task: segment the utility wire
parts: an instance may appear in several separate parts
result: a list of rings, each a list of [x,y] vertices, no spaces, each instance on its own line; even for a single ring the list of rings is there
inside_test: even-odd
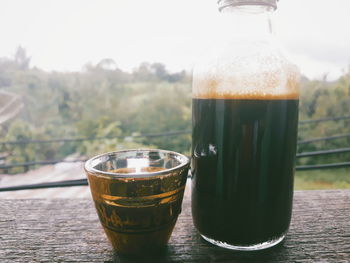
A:
[[[128,136],[107,136],[95,137],[73,138],[62,138],[58,139],[42,140],[26,140],[10,141],[6,141],[0,142],[0,145],[13,144],[11,145],[18,144],[34,144],[55,143],[67,142],[84,141],[102,140],[111,139],[119,139],[117,138],[124,139],[132,138],[145,137],[152,137],[169,136],[185,134],[187,134],[191,132],[190,130],[183,130],[181,131],[173,131],[157,133],[147,134],[139,134]]]
[[[350,134],[344,134],[342,135],[337,135],[325,137],[316,138],[308,139],[302,141],[298,141],[298,144],[308,144],[308,143],[324,141],[338,139],[349,137],[350,137]]]
[[[319,122],[334,121],[341,120],[350,119],[350,116],[341,116],[337,117],[332,117],[316,119],[305,120],[299,121],[299,124],[317,123]]]
[[[24,185],[5,187],[0,188],[0,192],[9,191],[25,190],[40,189],[44,188],[65,187],[80,186],[84,186],[88,185],[88,183],[87,179],[78,179],[76,180],[67,180],[58,182],[54,182],[35,184]],[[296,169],[298,171],[308,170],[323,169],[328,169],[339,168],[350,167],[350,162],[345,162],[343,163],[325,164],[317,165],[313,165],[297,166]]]
[[[296,156],[298,158],[307,157],[323,155],[326,155],[338,153],[350,152],[350,148],[338,148],[340,149],[325,150],[309,152],[298,153]]]
[[[325,164],[313,165],[297,166],[296,169],[298,171],[308,170],[323,169],[328,169],[339,168],[350,167],[350,162],[345,162],[341,163]]]
[[[174,131],[164,132],[149,134],[140,134],[128,136],[108,136],[92,137],[70,138],[64,138],[44,140],[28,140],[10,141],[6,141],[0,142],[0,145],[11,144],[16,144],[47,143],[59,143],[66,142],[87,141],[98,140],[111,139],[115,139],[119,138],[124,139],[128,138],[147,137],[170,136],[172,135],[187,134],[191,132],[190,130],[184,130],[180,131]],[[299,121],[299,124],[317,123],[321,122],[330,121],[334,121],[341,120],[350,119],[350,116],[341,116],[337,117],[330,117],[326,118],[316,119],[305,120]]]
[[[67,163],[84,162],[88,160],[86,159],[74,159],[72,160],[57,160],[37,161],[27,162],[10,164],[0,165],[0,169],[8,169],[16,167],[30,166],[37,165],[45,165],[61,163]],[[308,152],[300,153],[296,154],[296,157],[299,158],[315,156],[326,155],[340,153],[350,152],[350,148],[340,148],[338,149],[324,150],[320,151]]]

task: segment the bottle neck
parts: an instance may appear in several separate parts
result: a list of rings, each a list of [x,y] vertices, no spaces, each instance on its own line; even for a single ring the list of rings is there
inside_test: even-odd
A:
[[[232,5],[228,5],[221,9],[221,17],[223,18],[225,25],[229,27],[230,33],[238,37],[269,37],[273,35],[272,16],[274,9],[273,7],[261,5],[242,5],[236,6]]]

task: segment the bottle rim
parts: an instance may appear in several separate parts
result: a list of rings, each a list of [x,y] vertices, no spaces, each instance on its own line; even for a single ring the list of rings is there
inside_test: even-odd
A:
[[[234,6],[253,5],[259,5],[272,7],[275,11],[277,8],[277,1],[279,0],[218,0],[217,2],[219,11],[220,11],[226,7],[230,6]]]

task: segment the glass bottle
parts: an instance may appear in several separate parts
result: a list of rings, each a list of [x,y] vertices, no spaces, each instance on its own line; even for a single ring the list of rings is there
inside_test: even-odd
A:
[[[221,19],[221,24],[224,34],[216,46],[197,63],[193,75],[192,144],[192,210],[194,225],[204,239],[218,246],[236,250],[259,250],[273,246],[282,241],[288,230],[291,219],[298,116],[299,90],[298,86],[299,72],[295,65],[288,61],[272,32],[271,16],[276,8],[276,0],[218,0]]]

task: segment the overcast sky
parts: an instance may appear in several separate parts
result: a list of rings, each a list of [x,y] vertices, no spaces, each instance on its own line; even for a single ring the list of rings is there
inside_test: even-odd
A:
[[[144,61],[165,63],[170,71],[190,69],[206,43],[210,31],[216,29],[215,17],[218,13],[215,0],[148,0],[140,1],[118,0],[0,0],[0,57],[12,57],[18,45],[23,46],[31,57],[31,65],[47,70],[72,71],[81,70],[87,62],[96,63],[105,58],[113,58],[120,69],[131,70]],[[288,50],[295,63],[301,68],[302,73],[311,78],[320,78],[326,73],[329,79],[335,79],[350,66],[350,0],[280,0],[275,16],[275,31]]]

